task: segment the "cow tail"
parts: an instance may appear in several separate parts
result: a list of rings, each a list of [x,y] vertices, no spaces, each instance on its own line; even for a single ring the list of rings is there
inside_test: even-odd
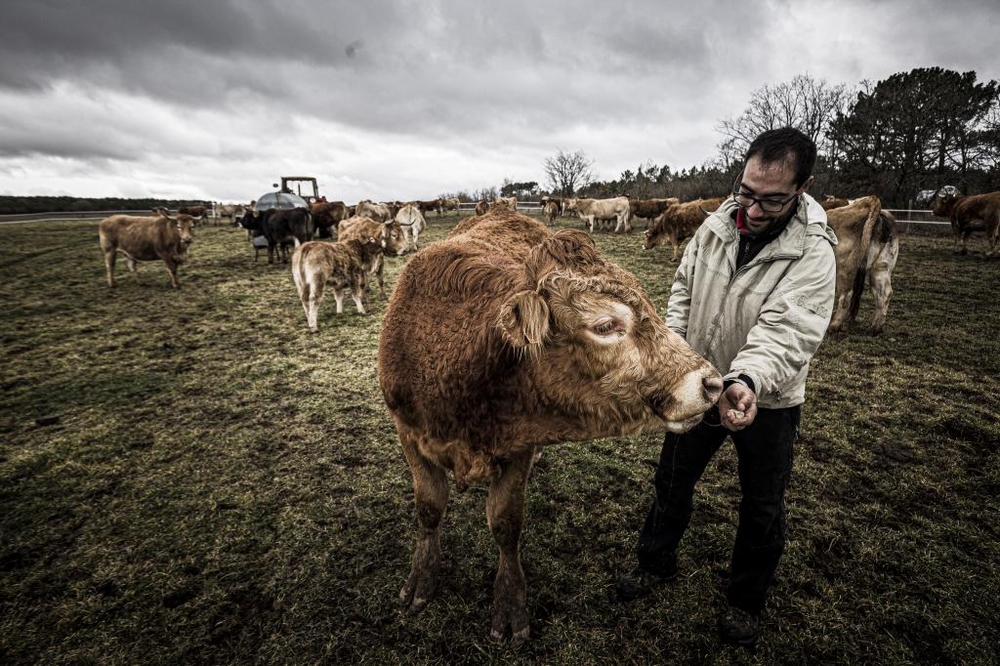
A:
[[[858,268],[855,274],[851,300],[848,313],[847,321],[853,321],[856,317],[859,311],[862,294],[865,286],[867,274],[867,261],[863,259]]]
[[[857,267],[854,278],[851,301],[848,313],[848,321],[853,320],[859,311],[861,297],[865,286],[867,275],[868,253],[872,243],[873,234],[881,216],[881,202],[877,197],[871,196],[874,200],[869,215],[864,224],[857,254],[858,258]]]

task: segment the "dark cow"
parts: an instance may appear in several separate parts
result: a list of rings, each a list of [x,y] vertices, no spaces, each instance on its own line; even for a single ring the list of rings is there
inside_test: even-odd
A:
[[[411,202],[416,205],[420,212],[436,212],[440,216],[443,211],[443,202],[441,198],[432,200]]]
[[[657,246],[665,239],[670,242],[673,249],[672,259],[676,261],[679,257],[681,244],[685,239],[693,236],[697,229],[710,213],[715,211],[723,201],[720,197],[719,198],[701,199],[671,205],[658,217],[654,221],[644,233],[645,238],[643,247],[648,250]]]
[[[112,215],[99,223],[99,241],[104,257],[109,287],[115,287],[114,270],[118,252],[125,256],[128,268],[135,276],[138,284],[137,261],[162,260],[166,265],[173,288],[179,288],[177,273],[178,265],[187,259],[189,247],[194,239],[193,232],[197,219],[187,214],[172,216],[164,209],[158,209],[155,216]]]
[[[476,203],[475,210],[475,215],[480,216],[485,215],[489,208],[489,203],[484,199],[483,199]]]
[[[939,195],[933,211],[934,216],[946,217],[950,219],[955,241],[955,254],[967,255],[967,241],[973,231],[986,231],[988,247],[985,258],[990,259],[997,256],[1000,247],[1000,191],[968,196],[952,194]]]
[[[416,612],[424,607],[435,593],[441,564],[440,528],[449,493],[447,471],[452,470],[457,488],[488,482],[487,522],[501,553],[493,590],[492,636],[500,640],[508,629],[517,644],[530,636],[525,577],[519,560],[519,544],[525,517],[526,486],[536,446],[666,430],[680,433],[697,424],[722,391],[720,374],[666,326],[636,276],[601,258],[592,239],[583,230],[550,231],[544,224],[501,206],[483,216],[465,218],[446,238],[415,253],[400,273],[385,313],[378,352],[378,380],[412,473],[418,533],[410,573],[400,593],[400,602]]]
[[[284,242],[292,242],[296,248],[299,244],[312,240],[314,235],[313,217],[307,208],[294,208],[292,209],[268,209],[264,211],[250,211],[241,219],[241,225],[251,231],[253,236],[262,236],[266,239],[268,247],[268,263],[273,265],[276,250],[280,250]],[[280,253],[278,258],[282,261],[286,260],[284,254]]]
[[[355,239],[333,243],[314,241],[307,242],[297,247],[292,256],[291,267],[293,277],[310,329],[314,332],[318,331],[318,312],[327,288],[333,290],[336,303],[336,311],[338,315],[343,313],[343,296],[345,290],[349,290],[360,314],[366,314],[362,301],[363,289],[367,281],[366,267],[381,250],[380,241],[372,236],[362,241]]]
[[[193,205],[189,206],[182,206],[178,207],[178,214],[185,214],[195,218],[204,218],[206,214],[210,209],[203,205]]]
[[[679,203],[678,197],[671,197],[667,198],[641,199],[629,199],[630,218],[641,218],[646,220],[647,225],[654,219],[660,215],[671,205]]]
[[[866,281],[875,299],[874,314],[870,329],[872,333],[879,333],[883,329],[892,292],[891,275],[898,257],[899,241],[894,218],[881,208],[881,203],[877,196],[868,196],[856,200],[848,205],[827,210],[828,224],[835,232],[839,243],[834,247],[837,267],[837,276],[835,309],[828,330],[832,333],[844,330],[856,318]]]
[[[384,255],[395,256],[402,256],[408,251],[409,243],[407,236],[400,223],[394,220],[386,223],[363,217],[352,217],[342,222],[338,228],[338,241],[342,242],[353,239],[363,241],[370,237],[376,238],[379,242],[381,252],[371,257],[371,262],[365,266],[368,274],[375,276],[379,287],[379,294],[382,299],[386,298],[383,274],[384,268]]]
[[[342,201],[328,202],[323,202],[310,204],[310,211],[313,216],[313,222],[319,238],[329,238],[333,236],[331,229],[335,232],[339,223],[349,217],[347,207]]]

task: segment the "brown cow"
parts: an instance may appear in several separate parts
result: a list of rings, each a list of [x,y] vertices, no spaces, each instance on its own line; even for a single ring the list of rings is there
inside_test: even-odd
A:
[[[333,290],[336,303],[337,315],[343,314],[343,297],[345,289],[349,289],[359,314],[366,314],[362,301],[363,289],[366,282],[366,265],[370,264],[375,255],[381,254],[380,241],[373,237],[369,237],[363,241],[354,239],[335,243],[310,241],[298,246],[292,256],[291,267],[293,278],[306,315],[309,328],[314,332],[318,331],[318,313],[327,286]]]
[[[673,249],[672,259],[677,260],[679,256],[681,243],[686,239],[693,236],[697,229],[708,215],[717,209],[722,202],[720,197],[710,199],[700,199],[671,205],[658,217],[654,221],[644,233],[645,238],[643,247],[648,250],[657,246],[665,239],[669,241]]]
[[[333,234],[331,230],[336,231],[338,224],[349,217],[347,207],[342,201],[328,202],[317,202],[310,205],[310,211],[313,216],[313,222],[320,238],[330,238]]]
[[[504,207],[516,212],[518,204],[516,196],[512,196],[510,197],[498,197],[489,205],[489,209],[492,210],[496,207]]]
[[[388,204],[376,203],[370,200],[362,200],[357,205],[353,216],[369,218],[381,222],[387,222],[393,219],[394,216]]]
[[[451,211],[460,212],[461,199],[454,197],[452,198],[448,198],[440,199],[442,206],[443,211],[447,212]]]
[[[670,197],[668,198],[640,199],[629,199],[630,218],[640,218],[645,219],[647,224],[663,213],[670,205],[679,203],[678,197]]]
[[[850,205],[827,210],[828,224],[835,232],[839,243],[834,247],[837,267],[837,276],[835,308],[828,330],[834,333],[842,330],[856,318],[866,281],[875,299],[874,314],[870,329],[872,333],[880,333],[884,326],[891,294],[891,274],[898,258],[899,242],[894,218],[881,208],[881,203],[877,196],[868,196],[856,200]]]
[[[849,205],[851,202],[846,199],[832,195],[826,195],[823,199],[817,201],[824,210],[829,210]]]
[[[542,199],[542,214],[549,226],[553,225],[556,219],[561,213],[561,203],[559,200],[547,199]]]
[[[358,217],[353,217],[345,220],[338,226],[338,241],[342,242],[352,239],[363,241],[369,237],[375,237],[379,242],[382,251],[372,258],[366,266],[368,273],[376,277],[382,299],[386,298],[383,275],[384,265],[384,255],[397,256],[404,255],[408,249],[407,237],[400,224],[395,221],[384,223],[376,221],[370,218]]]
[[[418,532],[410,573],[400,593],[400,602],[416,612],[424,607],[435,593],[441,560],[440,527],[449,493],[446,471],[452,470],[457,488],[488,481],[487,520],[501,554],[493,591],[492,636],[499,640],[509,628],[515,644],[530,636],[525,579],[518,555],[524,519],[526,485],[536,446],[665,430],[681,432],[695,425],[720,394],[722,383],[718,372],[666,326],[636,276],[602,259],[589,235],[579,230],[550,231],[544,224],[505,208],[496,208],[483,216],[466,218],[442,241],[429,245],[413,256],[401,272],[384,316],[378,355],[378,380],[413,475]]]
[[[998,256],[1000,241],[1000,191],[968,196],[950,194],[939,196],[932,212],[936,216],[950,218],[955,240],[955,254],[967,255],[967,241],[973,231],[986,231],[988,249],[984,257],[988,259]]]
[[[118,252],[125,256],[128,268],[139,283],[136,262],[161,259],[166,264],[173,288],[178,288],[177,266],[186,260],[189,247],[193,240],[193,230],[197,219],[187,214],[170,215],[165,209],[157,209],[157,216],[146,216],[112,215],[99,223],[99,241],[104,257],[109,287],[115,287],[114,270]]]
[[[476,204],[475,209],[475,215],[480,216],[485,215],[489,208],[489,204],[484,198]]]

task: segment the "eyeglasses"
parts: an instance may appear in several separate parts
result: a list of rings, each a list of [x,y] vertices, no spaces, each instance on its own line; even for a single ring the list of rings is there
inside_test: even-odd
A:
[[[743,208],[748,209],[757,204],[763,212],[775,213],[781,211],[784,206],[798,196],[798,193],[794,193],[788,197],[782,200],[757,198],[741,191],[741,184],[742,172],[734,184],[732,194],[737,204]]]

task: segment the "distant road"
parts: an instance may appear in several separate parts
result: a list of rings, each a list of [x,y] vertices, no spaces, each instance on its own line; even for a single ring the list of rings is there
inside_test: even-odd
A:
[[[99,220],[114,214],[148,215],[152,212],[146,209],[143,210],[96,211],[52,212],[21,214],[10,214],[0,215],[0,224],[7,224],[50,221],[74,221]]]

